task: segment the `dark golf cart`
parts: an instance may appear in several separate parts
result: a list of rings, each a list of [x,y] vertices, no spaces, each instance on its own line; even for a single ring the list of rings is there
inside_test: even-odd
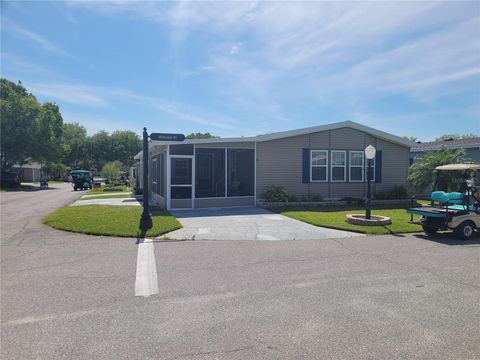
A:
[[[90,171],[86,170],[74,170],[69,173],[71,175],[72,179],[72,184],[73,188],[75,191],[80,190],[78,189],[83,190],[92,189],[93,185],[93,181],[92,176]]]
[[[475,185],[476,176],[480,168],[480,164],[451,164],[447,165],[439,166],[435,169],[437,173],[437,179],[431,197],[431,206],[415,207],[407,209],[407,213],[412,215],[411,222],[420,224],[427,235],[433,234],[440,230],[445,230],[452,229],[459,238],[468,239],[472,237],[476,229],[480,228],[480,195]],[[420,215],[421,222],[413,221],[413,215]]]

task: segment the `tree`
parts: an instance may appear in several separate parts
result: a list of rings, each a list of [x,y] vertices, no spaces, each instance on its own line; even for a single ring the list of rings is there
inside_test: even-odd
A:
[[[106,179],[108,179],[110,184],[113,184],[113,180],[119,178],[120,174],[120,170],[118,164],[115,162],[109,162],[102,166],[101,175]]]
[[[61,143],[63,130],[63,120],[58,107],[56,104],[48,103],[43,104],[36,120],[35,133],[36,131],[35,138],[36,138],[35,145],[35,153],[32,157],[40,161],[41,163],[58,161],[58,160],[62,155],[62,147]]]
[[[186,139],[203,139],[214,138],[218,138],[220,137],[210,134],[209,132],[205,133],[201,133],[197,132],[198,133],[192,133],[186,136]]]
[[[403,136],[403,138],[412,142],[415,142],[419,139],[415,136]]]
[[[70,166],[79,166],[88,168],[92,165],[88,158],[87,143],[87,133],[85,127],[77,123],[65,123],[63,126],[62,143],[63,153],[62,160],[65,165]]]
[[[420,157],[417,161],[410,166],[409,171],[408,179],[413,186],[419,190],[423,190],[430,186],[433,186],[435,179],[435,174],[434,170],[437,166],[455,163],[461,163],[466,161],[465,153],[463,149],[458,149],[455,151],[446,151],[427,152]]]
[[[142,142],[137,134],[132,131],[115,131],[110,135],[111,143],[110,156],[109,161],[116,160],[121,162],[124,166],[129,167],[133,165],[134,161],[133,157],[141,150],[142,146]]]
[[[452,139],[455,140],[466,139],[478,137],[479,136],[472,133],[468,133],[470,134],[465,134],[461,135],[457,134],[446,134],[436,138],[435,141],[443,141]]]
[[[1,154],[1,165],[2,169],[9,169],[15,163],[22,165],[26,162],[28,158],[34,157],[35,153],[34,145],[36,144],[36,120],[42,108],[34,96],[26,91],[21,82],[17,84],[2,78],[0,81],[0,116],[1,120],[0,124]]]

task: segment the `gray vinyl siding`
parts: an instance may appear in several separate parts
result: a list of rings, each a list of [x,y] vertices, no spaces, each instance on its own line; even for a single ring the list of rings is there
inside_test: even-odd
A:
[[[379,191],[387,191],[397,184],[406,185],[409,162],[409,148],[376,138],[366,133],[349,128],[338,129],[297,136],[257,143],[257,198],[262,198],[263,190],[272,185],[280,185],[290,194],[298,197],[320,195],[324,198],[364,197],[366,193],[366,183],[349,182],[349,150],[364,150],[367,145],[371,144],[382,151],[382,183],[373,183],[372,192]],[[302,183],[302,152],[304,148],[315,150],[329,150],[328,182],[311,182],[306,184]],[[347,150],[346,157],[346,182],[331,182],[331,155],[330,150]]]

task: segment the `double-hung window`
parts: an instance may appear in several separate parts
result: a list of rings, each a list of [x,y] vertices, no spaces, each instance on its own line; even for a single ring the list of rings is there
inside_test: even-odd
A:
[[[346,182],[346,151],[342,150],[331,150],[331,182]]]
[[[362,151],[350,151],[349,172],[349,181],[352,182],[363,182],[364,180],[364,152]]]
[[[328,150],[311,150],[311,168],[310,177],[312,182],[328,182]]]

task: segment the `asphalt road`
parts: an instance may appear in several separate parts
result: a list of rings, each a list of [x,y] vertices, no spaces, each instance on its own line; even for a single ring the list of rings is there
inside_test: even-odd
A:
[[[135,239],[84,236],[53,230],[41,224],[41,218],[55,208],[70,202],[80,195],[64,185],[54,185],[52,190],[0,194],[1,222],[1,359],[476,359],[480,358],[480,237],[467,243],[456,240],[452,235],[442,234],[431,240],[419,235],[295,241],[199,241],[154,243],[159,293],[148,297],[135,297],[137,247]]]

